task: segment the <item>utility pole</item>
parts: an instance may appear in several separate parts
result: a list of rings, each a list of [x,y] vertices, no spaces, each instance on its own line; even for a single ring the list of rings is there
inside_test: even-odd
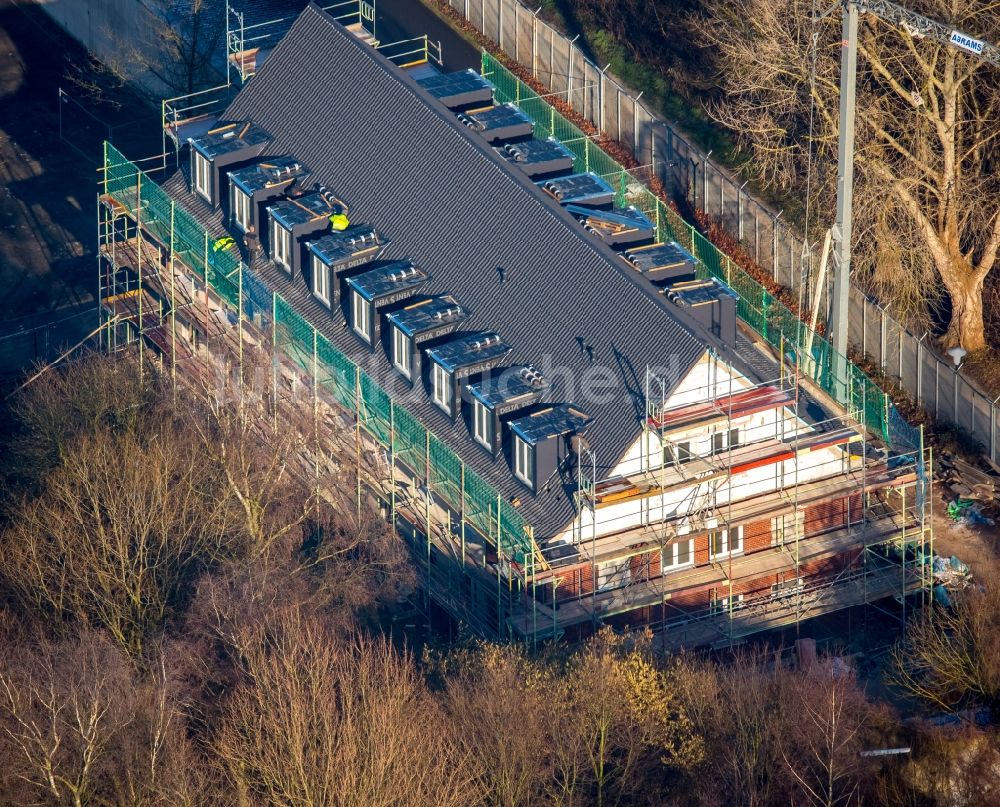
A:
[[[838,177],[836,223],[833,230],[834,247],[833,254],[834,285],[831,310],[831,339],[835,354],[833,367],[835,383],[834,394],[844,404],[848,393],[846,366],[853,201],[854,134],[856,90],[857,41],[859,15],[863,12],[873,14],[884,21],[902,28],[914,38],[928,38],[971,54],[1000,67],[1000,48],[913,12],[889,0],[844,0],[842,7],[842,43],[840,89],[840,116],[838,154]]]
[[[834,396],[842,403],[847,403],[847,348],[853,200],[856,92],[857,38],[859,15],[858,3],[848,0],[843,8],[842,35],[837,201],[837,212],[833,235],[835,240],[834,261],[834,284],[831,313],[834,354],[833,358]]]

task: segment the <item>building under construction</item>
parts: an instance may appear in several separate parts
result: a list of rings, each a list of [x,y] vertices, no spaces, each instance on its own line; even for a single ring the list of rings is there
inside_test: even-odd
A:
[[[925,599],[931,582],[928,461],[919,432],[907,427],[873,384],[757,286],[546,103],[484,53],[483,72],[441,73],[424,46],[387,53],[365,26],[370,7],[363,3],[331,13],[310,5],[266,54],[247,52],[245,37],[228,37],[240,87],[223,105],[193,98],[165,101],[163,175],[158,182],[108,144],[99,212],[101,294],[110,350],[135,343],[168,374],[201,375],[225,367],[242,381],[250,362],[267,356],[269,401],[310,410],[316,427],[308,458],[317,469],[356,479],[358,500],[372,498],[412,545],[428,601],[480,635],[529,642],[585,636],[601,625],[653,628],[663,649],[735,643],[748,636],[856,605],[881,603],[897,614]]]

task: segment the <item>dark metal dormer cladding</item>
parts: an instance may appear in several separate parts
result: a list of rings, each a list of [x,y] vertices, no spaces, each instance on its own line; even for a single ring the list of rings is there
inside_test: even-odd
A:
[[[321,182],[352,203],[352,212],[392,236],[391,259],[406,257],[434,271],[419,299],[453,295],[468,314],[459,331],[499,331],[514,349],[501,365],[542,362],[580,377],[598,364],[614,377],[614,393],[586,402],[593,420],[586,437],[602,467],[613,467],[641,435],[636,398],[645,365],[674,367],[679,381],[706,352],[705,340],[694,324],[601,240],[590,235],[559,204],[412,79],[314,5],[309,4],[254,79],[247,83],[224,114],[228,120],[253,120],[275,136],[266,154],[292,154],[310,168],[309,182]],[[398,380],[389,355],[374,354],[298,280],[268,260],[260,260],[254,270],[339,350],[379,376]],[[508,468],[475,443],[464,420],[447,421],[428,393],[406,396],[405,407],[480,476],[508,499],[524,492]],[[574,516],[574,505],[562,490],[553,490],[523,499],[518,510],[542,537],[559,533]],[[414,364],[414,383],[425,384],[429,349],[458,333],[425,340],[419,333],[421,370]],[[169,181],[170,192],[187,201],[187,171]],[[203,205],[194,205],[206,224],[221,230],[221,217]],[[391,321],[385,309],[383,328]]]
[[[510,143],[497,149],[499,153],[523,170],[530,178],[537,178],[572,171],[575,155],[559,141],[551,137],[545,140],[529,140],[518,143]]]
[[[267,208],[269,218],[268,237],[268,255],[272,260],[294,278],[301,278],[306,240],[327,230],[331,224],[331,217],[346,215],[348,206],[328,190],[321,188],[316,191],[298,197],[282,199]]]
[[[623,255],[625,260],[656,285],[666,285],[695,279],[697,267],[700,262],[675,241],[627,249]]]
[[[593,173],[588,172],[559,178],[550,179],[536,183],[544,191],[563,205],[573,204],[588,207],[609,207],[613,204],[615,197],[615,192],[602,178]]]
[[[404,377],[412,382],[422,378],[421,345],[451,334],[469,317],[469,313],[450,294],[433,297],[427,297],[385,314],[389,327],[387,351],[393,365]]]
[[[739,296],[729,286],[714,278],[703,280],[696,280],[673,284],[662,291],[668,299],[680,308],[688,310],[694,319],[713,335],[729,346],[735,346],[737,326],[736,317],[736,304]]]
[[[430,393],[434,403],[455,421],[461,413],[461,380],[495,369],[502,364],[512,350],[511,346],[505,343],[498,334],[491,332],[479,332],[464,335],[426,350],[429,366]]]
[[[616,207],[611,210],[595,209],[569,203],[565,208],[580,221],[585,230],[602,240],[610,246],[615,248],[651,242],[655,235],[655,227],[647,216],[634,207]]]
[[[505,447],[509,448],[509,441],[504,434],[503,423],[514,414],[539,403],[550,388],[549,383],[539,371],[530,365],[516,365],[468,386],[470,397],[470,430],[475,441],[486,449],[492,456],[497,457]]]
[[[569,459],[573,449],[569,437],[584,430],[591,419],[589,415],[570,404],[561,404],[540,410],[526,416],[511,420],[507,424],[512,436],[511,457],[511,468],[516,478],[537,493],[545,488]]]
[[[418,80],[419,84],[432,96],[451,109],[460,109],[491,104],[493,95],[493,86],[472,68],[466,70],[450,73],[430,76]]]
[[[251,225],[259,236],[265,222],[264,206],[289,192],[295,183],[303,179],[310,171],[293,156],[280,156],[261,160],[252,165],[228,172],[229,182],[229,204],[228,219],[230,226],[245,233]]]
[[[530,118],[513,103],[458,114],[457,118],[471,130],[479,133],[491,144],[516,141],[530,138],[533,133],[533,124]]]
[[[368,224],[352,225],[341,231],[334,231],[306,243],[309,261],[307,274],[311,291],[318,300],[331,309],[336,308],[341,296],[341,281],[344,273],[377,260],[391,241]]]
[[[398,303],[411,297],[430,280],[430,275],[412,262],[404,260],[390,263],[353,276],[347,279],[346,283],[349,294],[349,318],[353,332],[373,350],[380,341],[379,309]]]
[[[190,140],[191,180],[191,190],[207,201],[214,207],[219,207],[224,198],[228,201],[227,172],[237,166],[260,157],[272,138],[268,132],[250,121],[234,121],[217,126],[209,131],[202,137]]]

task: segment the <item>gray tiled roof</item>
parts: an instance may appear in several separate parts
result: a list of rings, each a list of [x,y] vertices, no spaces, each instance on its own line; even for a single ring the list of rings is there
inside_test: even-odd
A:
[[[669,367],[680,379],[704,353],[707,340],[615,254],[581,230],[577,222],[407,76],[312,6],[305,10],[255,78],[237,96],[224,118],[252,120],[275,136],[268,153],[293,155],[313,171],[309,181],[333,187],[350,206],[352,219],[369,222],[393,240],[384,259],[410,258],[433,276],[422,294],[452,294],[471,315],[458,332],[495,331],[513,348],[506,364],[534,364],[554,382],[547,399],[555,403],[571,402],[592,417],[587,438],[605,472],[622,457],[640,431],[645,366]],[[424,394],[412,395],[381,354],[374,365],[352,334],[311,296],[303,281],[293,281],[264,261],[253,267],[291,304],[394,395],[504,496],[521,499],[519,509],[541,538],[560,530],[574,516],[567,483],[533,497],[514,479],[504,459],[495,460],[473,441],[463,421],[453,424]],[[182,176],[177,175],[167,184],[202,221],[218,233],[221,217],[188,193]],[[602,395],[584,396],[580,379],[601,365],[610,383],[590,382]],[[567,394],[566,378],[574,378],[575,393]]]

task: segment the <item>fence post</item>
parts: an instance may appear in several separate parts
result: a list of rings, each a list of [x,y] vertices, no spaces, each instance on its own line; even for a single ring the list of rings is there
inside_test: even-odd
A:
[[[514,29],[515,61],[520,63],[519,50],[518,8],[520,7],[520,3],[515,0],[514,5]]]
[[[887,338],[886,337],[886,322],[885,309],[880,308],[880,363],[883,374],[886,369]]]
[[[862,355],[867,354],[867,311],[868,305],[867,298],[862,298]]]
[[[772,224],[772,278],[778,283],[778,221],[783,213],[782,209],[774,218]]]

